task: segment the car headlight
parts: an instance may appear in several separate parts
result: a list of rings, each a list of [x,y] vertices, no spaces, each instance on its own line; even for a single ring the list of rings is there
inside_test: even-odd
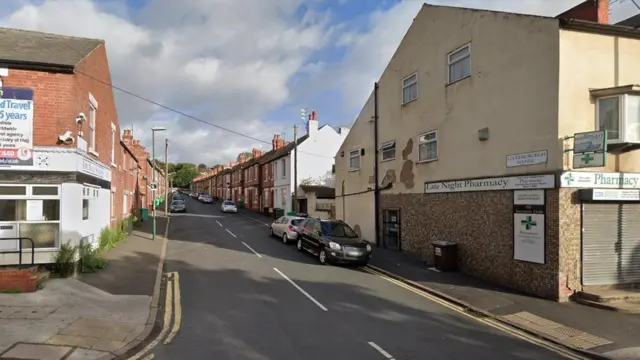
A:
[[[368,244],[367,243],[366,248],[367,252],[371,252],[372,250],[371,246]]]
[[[334,242],[330,242],[329,245],[330,249],[333,250],[340,250],[341,248],[342,247],[338,244]]]

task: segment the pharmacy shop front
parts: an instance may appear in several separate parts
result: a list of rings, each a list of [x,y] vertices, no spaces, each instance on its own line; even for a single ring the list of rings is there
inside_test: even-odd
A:
[[[583,286],[602,286],[640,284],[640,173],[607,173],[585,172],[567,172],[561,175],[561,187],[573,188],[577,191],[576,197],[581,206],[581,252],[582,260],[581,273]]]
[[[109,225],[110,219],[111,172],[109,168],[90,158],[75,149],[61,149],[35,148],[34,152],[35,160],[33,166],[27,167],[0,168],[0,240],[0,261],[0,265],[17,265],[20,261],[20,256],[17,252],[22,241],[22,263],[31,264],[31,250],[32,242],[35,247],[34,263],[41,264],[50,263],[62,244],[78,245],[82,240],[95,244],[98,240],[101,229]]]

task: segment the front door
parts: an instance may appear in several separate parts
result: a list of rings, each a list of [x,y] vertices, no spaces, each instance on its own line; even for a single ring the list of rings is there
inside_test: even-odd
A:
[[[304,199],[298,199],[298,212],[300,213],[307,214],[308,212],[308,203],[306,198]]]
[[[387,249],[396,250],[401,250],[401,234],[400,209],[383,209],[383,247]]]

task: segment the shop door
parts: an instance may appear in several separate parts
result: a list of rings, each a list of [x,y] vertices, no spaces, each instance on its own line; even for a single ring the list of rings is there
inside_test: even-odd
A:
[[[583,203],[582,236],[582,281],[584,286],[597,285],[611,285],[640,283],[640,204],[603,204]]]
[[[308,214],[308,202],[306,198],[302,199],[298,199],[298,213]]]
[[[400,209],[383,209],[383,247],[387,249],[394,250],[401,250],[401,234]]]

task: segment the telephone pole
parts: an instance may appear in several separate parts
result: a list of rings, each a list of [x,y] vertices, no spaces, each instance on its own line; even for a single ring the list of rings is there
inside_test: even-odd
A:
[[[168,138],[165,138],[165,152],[164,156],[165,166],[164,182],[165,186],[164,202],[165,208],[165,217],[167,217],[168,211],[168,200],[169,202],[168,193],[168,187],[169,183],[168,178],[169,177],[168,170]]]
[[[297,172],[298,174],[297,167],[297,125],[294,125],[293,131],[294,153],[294,172],[293,177],[294,185],[292,207],[293,212],[297,213],[298,211],[297,194]]]

